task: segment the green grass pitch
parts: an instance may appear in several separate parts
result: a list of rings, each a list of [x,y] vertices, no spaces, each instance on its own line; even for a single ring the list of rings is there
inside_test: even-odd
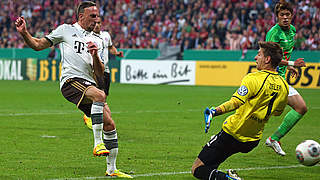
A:
[[[128,85],[115,83],[111,85],[110,96],[107,100],[117,127],[119,142],[119,153],[116,166],[123,171],[131,173],[138,179],[175,179],[180,180],[194,179],[189,172],[193,162],[204,144],[209,140],[210,136],[218,132],[224,119],[230,114],[217,117],[214,121],[208,134],[204,134],[204,123],[202,112],[206,106],[217,105],[229,99],[237,87],[172,86],[166,85]],[[103,179],[105,168],[105,158],[92,156],[93,144],[92,132],[84,126],[81,112],[72,104],[66,101],[61,94],[57,82],[13,81],[0,81],[0,179]],[[247,180],[289,180],[320,180],[320,166],[306,167],[300,166],[295,157],[295,146],[306,139],[312,139],[320,142],[320,89],[298,89],[308,105],[309,111],[302,120],[282,140],[283,148],[288,156],[282,157],[275,154],[270,148],[266,148],[264,144],[265,139],[278,127],[284,115],[289,110],[289,106],[281,117],[272,117],[265,128],[263,138],[258,147],[248,154],[237,154],[231,157],[220,166],[221,170],[232,168],[237,169],[240,176]]]

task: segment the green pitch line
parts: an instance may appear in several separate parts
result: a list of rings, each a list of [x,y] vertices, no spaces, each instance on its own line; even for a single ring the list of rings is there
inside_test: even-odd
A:
[[[244,168],[234,168],[235,170],[240,171],[246,171],[263,170],[279,169],[298,168],[302,168],[306,166],[300,165],[292,165],[290,166],[280,166],[262,167]],[[134,177],[142,177],[161,176],[169,176],[183,174],[191,174],[191,171],[185,171],[181,172],[167,172],[151,173],[143,174],[131,175]],[[99,179],[110,178],[112,177],[100,176],[98,177],[91,177],[73,178],[66,178],[48,179],[49,180],[72,180],[91,179]],[[229,169],[224,169],[220,171],[226,171]],[[316,166],[320,166],[320,165],[314,165]]]

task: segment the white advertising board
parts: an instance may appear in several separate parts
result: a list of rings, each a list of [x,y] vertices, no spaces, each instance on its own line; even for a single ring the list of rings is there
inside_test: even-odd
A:
[[[195,85],[195,61],[183,61],[163,60],[159,61],[155,60],[121,60],[120,77],[120,83],[139,84],[164,84],[187,85]]]

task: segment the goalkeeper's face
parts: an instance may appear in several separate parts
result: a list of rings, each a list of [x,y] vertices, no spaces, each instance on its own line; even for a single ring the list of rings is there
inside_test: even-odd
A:
[[[256,62],[257,66],[257,67],[258,70],[262,70],[267,69],[266,67],[267,67],[268,60],[267,56],[266,58],[263,52],[263,50],[264,49],[260,48],[257,55],[255,57]]]
[[[87,31],[93,31],[96,25],[99,21],[99,11],[97,7],[96,6],[92,6],[87,8],[86,9],[85,7],[84,12],[79,14],[79,20],[82,25],[83,28]]]

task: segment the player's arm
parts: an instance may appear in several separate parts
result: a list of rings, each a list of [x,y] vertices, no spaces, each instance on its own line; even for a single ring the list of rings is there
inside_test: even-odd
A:
[[[44,38],[38,38],[32,37],[30,33],[27,30],[26,26],[26,22],[23,17],[18,17],[15,23],[17,31],[19,32],[28,46],[33,49],[37,51],[39,51],[47,48],[51,46],[51,42],[48,39]]]
[[[292,77],[296,77],[297,79],[300,75],[297,69],[296,69],[292,66],[287,66],[287,70],[290,72],[291,76]]]
[[[221,115],[235,110],[239,108],[242,104],[243,106],[243,102],[237,98],[236,97],[232,97],[229,101],[227,101],[215,108],[216,112],[215,116]]]
[[[88,48],[89,51],[93,59],[93,68],[94,72],[97,82],[97,83],[99,87],[103,87],[104,83],[104,66],[98,54],[98,48],[96,44],[92,42],[87,42]]]
[[[213,107],[209,109],[208,107],[206,108],[204,112],[205,126],[205,133],[207,133],[210,127],[211,122],[214,116],[216,116],[229,112],[233,111],[237,109],[242,105],[251,97],[252,97],[257,88],[257,79],[248,74],[243,79],[241,83],[241,85],[238,89],[233,95],[229,101],[227,101],[215,108]]]
[[[246,102],[249,98],[253,96],[256,91],[257,87],[256,82],[257,80],[247,75],[244,78],[242,81],[241,85],[238,89],[233,95],[230,100],[227,101],[215,108],[211,108],[209,112],[213,115],[211,116],[216,116],[227,113],[233,111],[237,109]]]
[[[304,59],[305,58],[298,58],[297,60],[293,61],[282,60],[279,65],[286,66],[301,67],[305,67],[306,65]]]
[[[233,96],[230,100],[225,102],[217,107],[213,108],[215,107],[210,108],[210,112],[206,112],[208,113],[211,113],[212,116],[217,116],[233,111],[237,109],[242,105],[245,103],[241,100]]]
[[[204,112],[205,124],[205,133],[207,133],[210,127],[211,122],[213,117],[216,116],[229,112],[230,112],[240,107],[244,103],[241,99],[237,99],[239,98],[233,96],[229,101],[227,101],[224,103],[215,108],[213,107],[209,109],[210,108],[206,108]]]
[[[123,51],[117,51],[116,47],[113,45],[108,47],[110,53],[114,55],[119,57],[123,57]]]
[[[235,96],[231,96],[233,97],[228,101],[227,101],[215,108],[213,107],[209,109],[210,108],[206,108],[204,112],[205,124],[205,133],[207,133],[210,127],[211,122],[214,116],[222,115],[223,114],[233,111],[237,109],[242,105],[244,104],[244,101],[241,99]]]

